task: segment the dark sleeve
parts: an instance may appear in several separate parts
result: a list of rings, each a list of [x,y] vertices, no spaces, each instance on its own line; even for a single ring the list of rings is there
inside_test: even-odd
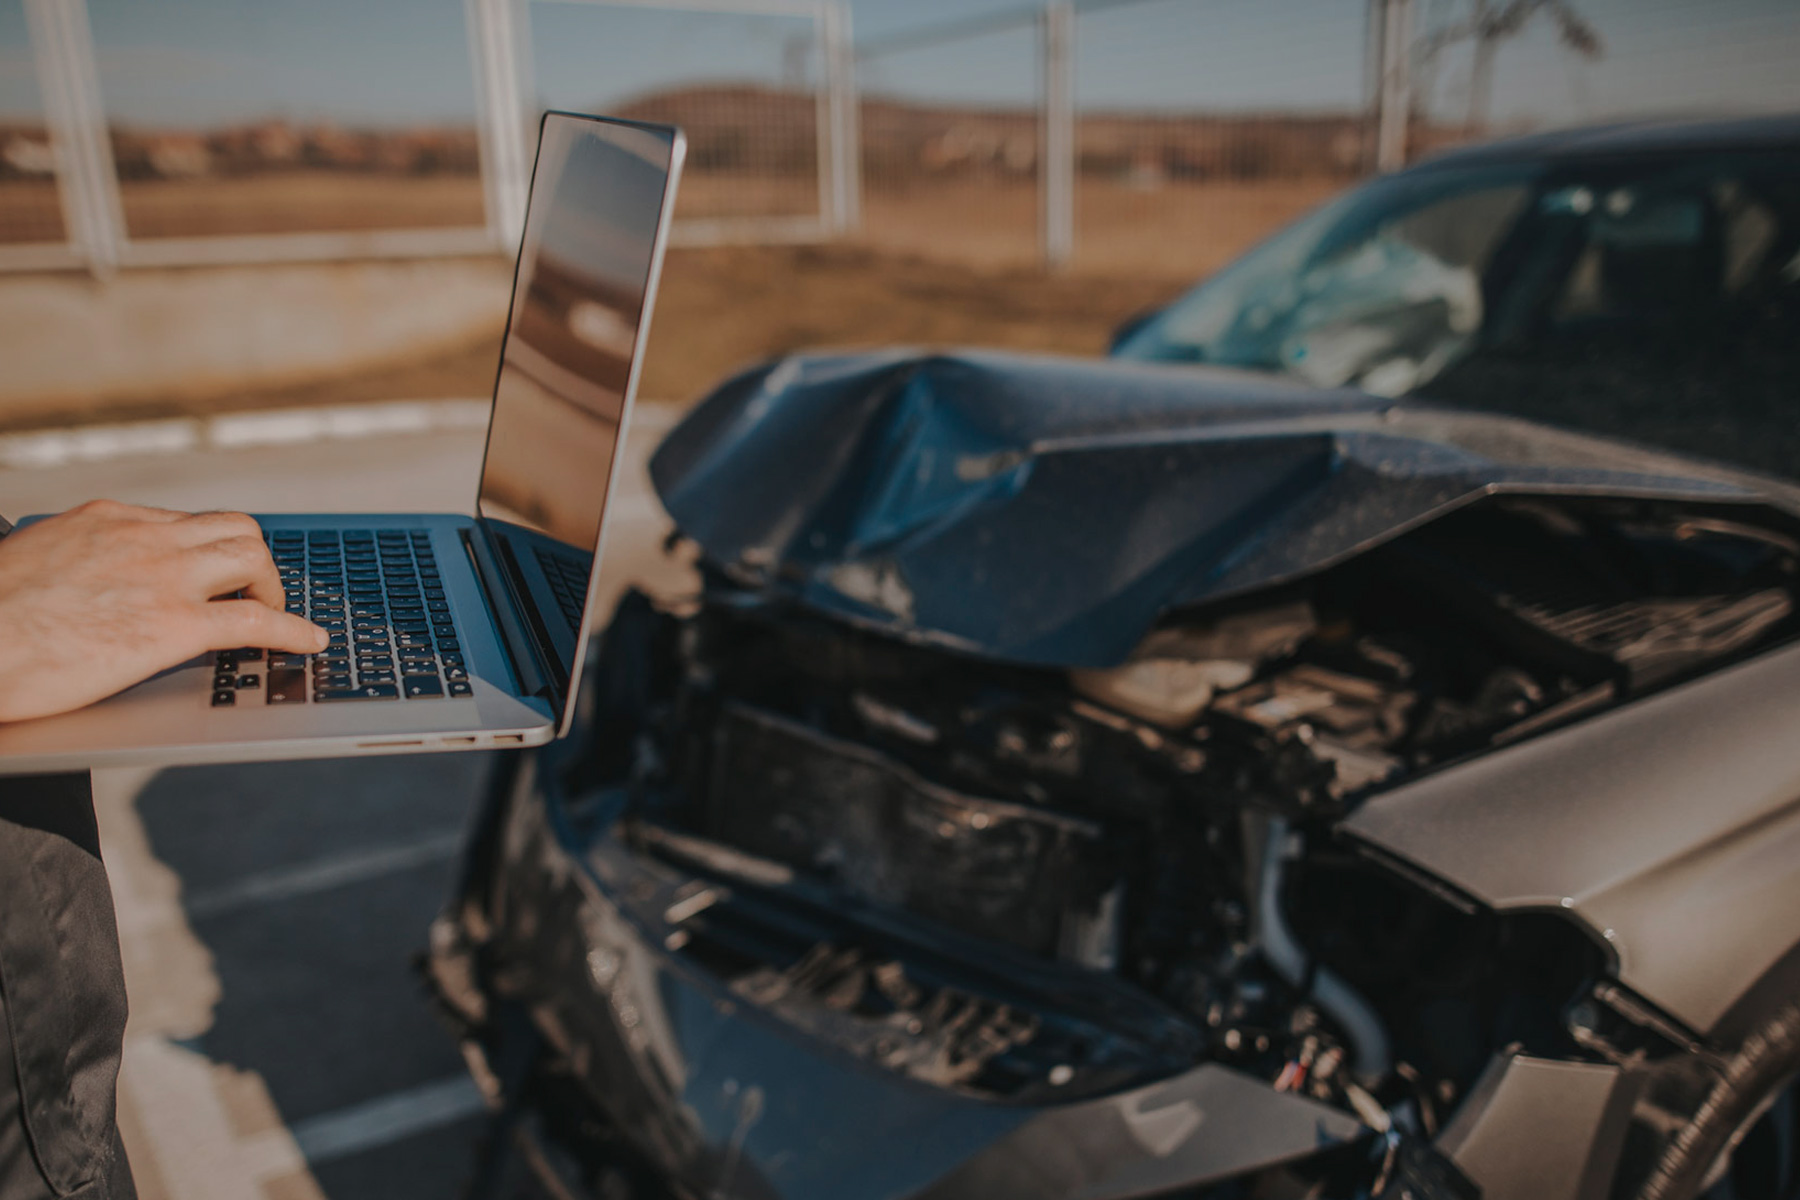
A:
[[[82,1196],[127,1197],[133,1193],[115,1125],[117,1080],[127,1008],[114,908],[101,854],[88,774],[0,778],[0,1091],[0,1200],[67,1195],[89,1186]]]

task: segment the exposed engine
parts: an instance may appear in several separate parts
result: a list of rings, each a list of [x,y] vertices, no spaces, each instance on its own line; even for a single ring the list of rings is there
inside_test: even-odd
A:
[[[1706,672],[1792,635],[1800,545],[1729,513],[1614,500],[1489,499],[1296,583],[1165,619],[1121,667],[1057,670],[1009,665],[854,628],[712,572],[699,605],[676,615],[628,597],[605,641],[597,690],[603,718],[575,794],[615,818],[639,848],[718,882],[671,909],[675,944],[721,974],[744,999],[884,1066],[934,1084],[1010,1096],[1089,1093],[1209,1058],[1353,1111],[1376,1129],[1396,1120],[1434,1134],[1498,1047],[1582,1057],[1568,1014],[1604,974],[1604,950],[1557,915],[1499,916],[1333,835],[1335,822],[1373,793]]]

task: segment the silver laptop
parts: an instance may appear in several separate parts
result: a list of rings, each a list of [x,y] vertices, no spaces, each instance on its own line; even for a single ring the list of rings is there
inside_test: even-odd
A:
[[[284,582],[288,607],[331,630],[332,646],[320,655],[278,655],[256,647],[203,656],[76,713],[0,726],[0,773],[536,745],[569,729],[589,626],[586,602],[604,542],[605,514],[637,382],[684,149],[681,132],[667,127],[550,112],[543,120],[476,503],[471,514],[258,516]]]

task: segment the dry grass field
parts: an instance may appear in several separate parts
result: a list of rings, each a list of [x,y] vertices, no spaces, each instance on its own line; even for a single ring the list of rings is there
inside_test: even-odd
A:
[[[223,179],[166,179],[128,180],[120,186],[128,235],[139,239],[302,232],[482,226],[485,220],[480,178],[454,175],[394,176],[317,170],[280,172]]]
[[[680,248],[669,253],[641,391],[646,396],[683,402],[695,399],[732,371],[755,361],[806,348],[979,345],[1080,354],[1103,353],[1111,330],[1124,318],[1170,298],[1178,288],[1168,281],[1078,274],[1048,277],[1032,269],[979,269],[850,246]],[[498,327],[454,346],[349,372],[223,392],[181,392],[42,409],[19,405],[0,415],[0,431],[267,408],[394,399],[485,396],[492,391],[501,331]]]
[[[0,178],[0,245],[61,241],[64,236],[62,217],[56,185],[53,180],[42,178]]]
[[[1102,276],[1191,281],[1212,272],[1265,235],[1342,189],[1342,180],[1319,176],[1292,178],[1167,183],[1138,189],[1116,180],[1084,178],[1077,185],[1075,272]],[[985,269],[1016,269],[1032,266],[1039,256],[1039,191],[1031,182],[989,178],[922,180],[904,185],[867,188],[861,242],[886,252],[945,260]]]
[[[224,178],[128,180],[120,187],[127,228],[133,239],[481,226],[485,220],[480,180],[458,175],[399,176],[312,170]],[[1076,271],[1098,275],[1189,279],[1211,272],[1250,243],[1338,190],[1343,182],[1327,175],[1250,180],[1172,181],[1142,188],[1112,179],[1083,177],[1078,184]],[[864,220],[857,242],[888,254],[935,259],[987,270],[1031,267],[1039,254],[1039,192],[1030,178],[975,175],[871,180],[864,193]],[[692,219],[809,215],[818,212],[816,178],[694,171],[683,183],[677,216]],[[48,180],[0,180],[0,243],[58,240],[63,230],[54,187]]]
[[[1038,265],[1038,195],[1031,183],[989,174],[917,178],[904,184],[877,179],[865,194],[863,230],[854,238],[826,245],[678,248],[669,255],[643,386],[645,396],[686,402],[746,363],[805,348],[974,345],[1083,354],[1100,354],[1120,321],[1167,300],[1342,185],[1325,176],[1252,180],[1171,180],[1138,189],[1116,180],[1083,178],[1077,198],[1078,248],[1071,270],[1047,275]],[[476,225],[482,221],[479,181],[452,175],[409,177],[320,170],[217,179],[130,181],[123,190],[127,220],[134,238]],[[0,428],[18,428],[253,408],[397,398],[486,395],[491,390],[500,329],[496,328],[457,344],[336,375],[261,384],[232,391],[96,399],[79,410],[16,408],[0,417]],[[809,192],[792,179],[741,178],[730,172],[696,172],[685,186],[683,216],[788,214],[808,211]],[[0,241],[17,229],[58,230],[54,193],[46,185],[0,182]]]

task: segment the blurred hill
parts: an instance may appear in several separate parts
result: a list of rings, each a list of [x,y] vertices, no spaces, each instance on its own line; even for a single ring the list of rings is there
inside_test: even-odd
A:
[[[1366,116],[1357,112],[1186,113],[1087,110],[1077,122],[1078,164],[1083,175],[1131,177],[1142,185],[1159,176],[1171,180],[1196,181],[1302,175],[1354,176],[1361,170]],[[1035,110],[929,104],[876,94],[861,97],[863,166],[872,181],[987,171],[1028,177],[1038,170],[1038,119]],[[817,100],[810,92],[737,84],[694,86],[662,90],[618,105],[618,116],[683,125],[689,134],[691,170],[811,172],[816,154]]]

